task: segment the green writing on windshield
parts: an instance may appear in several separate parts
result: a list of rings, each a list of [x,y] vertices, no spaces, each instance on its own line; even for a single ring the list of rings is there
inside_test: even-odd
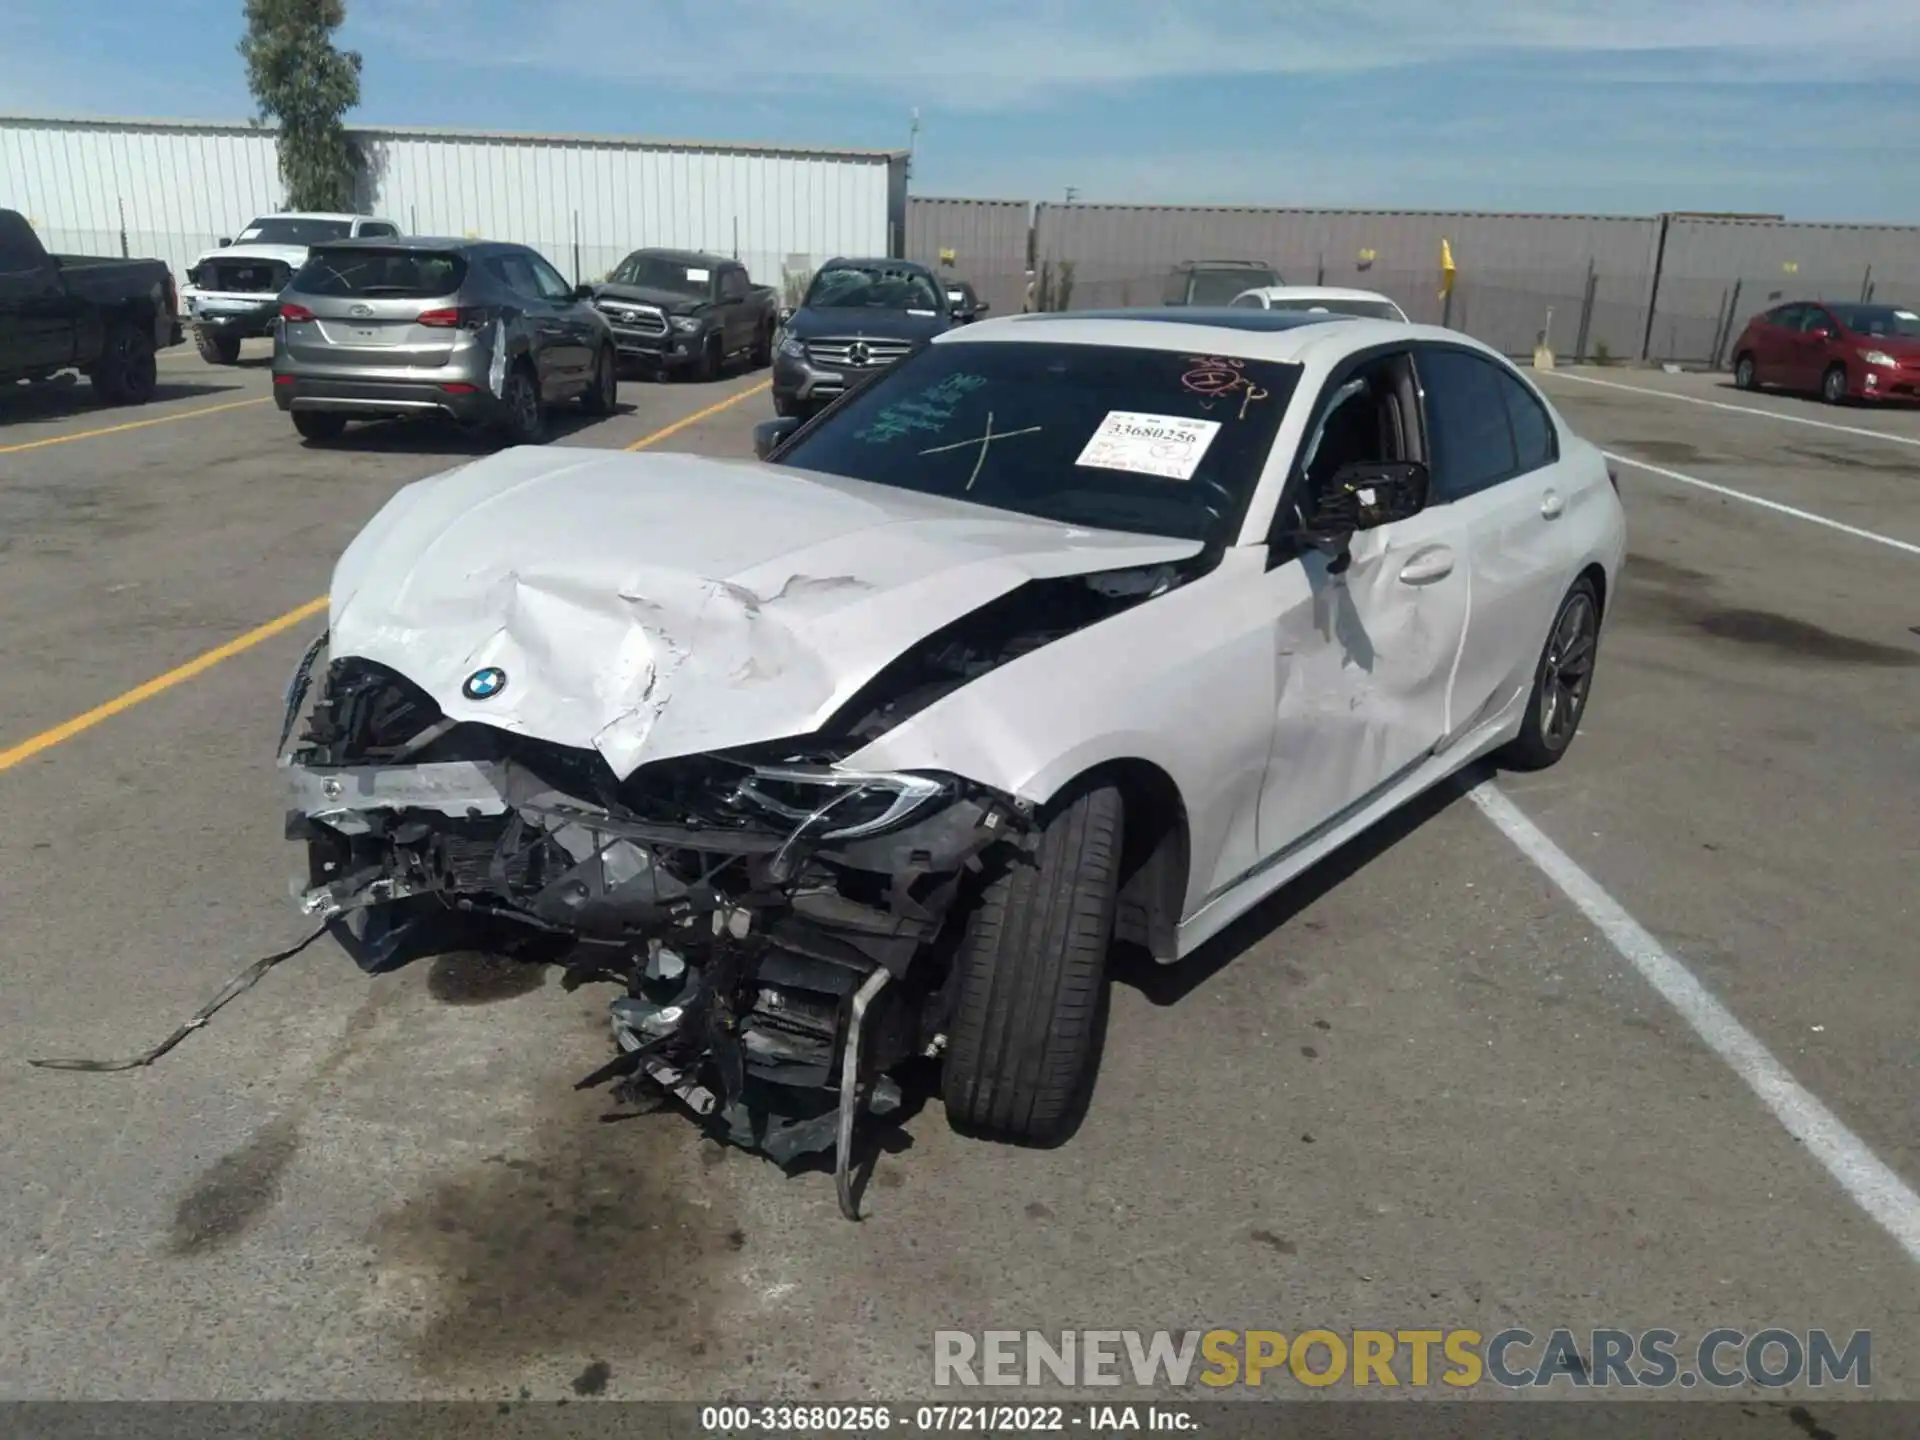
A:
[[[855,438],[874,445],[891,443],[917,431],[938,434],[950,423],[958,405],[967,395],[987,385],[987,376],[959,372],[917,393],[893,402],[881,410],[866,427],[855,433]]]

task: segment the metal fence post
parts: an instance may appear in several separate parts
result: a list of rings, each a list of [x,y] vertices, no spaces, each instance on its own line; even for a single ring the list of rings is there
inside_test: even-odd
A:
[[[1574,351],[1574,361],[1581,364],[1586,357],[1597,287],[1597,276],[1596,263],[1591,256],[1583,292],[1582,307],[1577,327]]]
[[[1714,353],[1710,358],[1710,367],[1719,370],[1723,361],[1726,347],[1730,344],[1734,336],[1740,297],[1744,281],[1737,278],[1732,287],[1727,307],[1727,317],[1725,326],[1716,344]]]
[[[1865,304],[1870,302],[1873,294],[1872,267],[1869,263],[1865,269],[1860,297],[1860,303]]]
[[[1660,220],[1652,276],[1649,292],[1646,318],[1639,358],[1644,364],[1650,356],[1652,336],[1664,266],[1666,246],[1672,215],[1662,213]]]

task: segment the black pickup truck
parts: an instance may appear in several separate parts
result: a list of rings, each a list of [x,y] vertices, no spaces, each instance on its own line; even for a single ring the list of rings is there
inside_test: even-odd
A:
[[[110,404],[145,404],[156,387],[156,351],[183,343],[175,283],[164,261],[49,254],[28,221],[17,211],[0,209],[0,385],[46,380],[65,370],[86,373],[100,398]]]
[[[774,336],[779,322],[779,298],[772,288],[753,285],[744,266],[738,261],[700,253],[661,249],[640,249],[627,256],[594,291],[593,305],[609,320],[621,359],[661,372],[689,371],[698,379],[715,379],[727,360],[743,356],[756,368],[770,363]]]

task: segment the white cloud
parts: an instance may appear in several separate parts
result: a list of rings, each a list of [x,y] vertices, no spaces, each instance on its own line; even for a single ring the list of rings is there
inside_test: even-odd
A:
[[[520,0],[359,0],[355,30],[426,55],[473,64],[579,73],[631,83],[823,97],[837,91],[971,110],[1043,105],[1074,92],[1158,79],[1360,73],[1479,56],[1602,53],[1634,56],[1654,66],[1686,57],[1686,75],[1698,76],[1704,61],[1717,81],[1910,76],[1920,50],[1920,9],[1910,0],[1612,0],[1603,6],[1574,0],[1452,0],[1349,0],[1344,5],[1312,0],[988,0],[942,9],[868,0],[553,0],[534,12]]]

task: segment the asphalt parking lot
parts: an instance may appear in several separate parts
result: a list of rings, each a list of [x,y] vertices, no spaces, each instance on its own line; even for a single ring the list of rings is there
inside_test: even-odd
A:
[[[1543,870],[1456,787],[1316,871],[1192,962],[1117,993],[1101,1085],[1080,1135],[1054,1152],[994,1148],[951,1135],[935,1104],[907,1121],[878,1162],[861,1225],[839,1218],[831,1181],[717,1149],[674,1113],[603,1125],[604,1099],[569,1087],[606,1056],[605,994],[455,956],[370,982],[327,944],[288,964],[153,1069],[112,1076],[33,1071],[28,1056],[130,1053],[157,1041],[248,961],[299,938],[272,760],[283,689],[340,548],[395,488],[479,449],[435,426],[370,427],[330,450],[303,447],[271,402],[260,363],[219,371],[173,351],[151,407],[100,411],[84,387],[8,401],[0,420],[0,1098],[8,1156],[0,1216],[0,1395],[7,1398],[832,1397],[925,1395],[936,1328],[1616,1327],[1872,1330],[1874,1394],[1920,1398],[1920,1251],[1873,1217],[1875,1162],[1920,1183],[1915,797],[1920,794],[1920,411],[1833,410],[1805,398],[1739,395],[1715,377],[1616,370],[1555,373],[1543,384],[1576,428],[1620,459],[1632,546],[1581,741],[1561,767],[1492,783],[1847,1128],[1856,1151],[1805,1143]],[[757,374],[709,385],[627,383],[615,418],[569,426],[555,444],[750,454],[750,425],[772,412]],[[290,614],[283,627],[85,727],[55,728]]]

